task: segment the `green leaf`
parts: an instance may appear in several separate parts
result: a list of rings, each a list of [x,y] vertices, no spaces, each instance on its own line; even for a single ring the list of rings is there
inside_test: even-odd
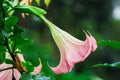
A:
[[[18,48],[22,51],[21,52],[25,58],[26,61],[30,61],[31,62],[33,66],[38,66],[40,62],[39,61],[39,55],[38,57],[39,52],[38,47],[37,48],[36,44],[25,44],[21,46]]]
[[[16,49],[25,44],[30,44],[34,41],[30,40],[29,40],[25,38],[22,36],[22,32],[24,32],[23,28],[22,28],[18,26],[16,27],[14,27],[14,32],[12,33],[15,33],[11,36],[10,37],[11,41],[13,42],[12,47],[12,48]]]
[[[18,34],[14,35],[10,37],[13,42],[12,48],[13,47],[16,49],[24,45],[25,44],[31,44],[32,42],[32,41],[27,39],[23,37],[21,36],[23,35]]]
[[[33,80],[32,75],[25,73],[24,72],[21,76],[20,80]]]
[[[26,68],[28,73],[32,72],[34,69],[34,67],[31,62],[25,61],[27,62],[22,62],[22,65]]]
[[[12,26],[16,25],[18,21],[18,17],[12,16],[13,17],[9,17],[5,18],[5,27],[8,29],[6,30],[10,30],[12,27]]]
[[[3,44],[4,42],[4,37],[2,33],[0,31],[0,43]]]
[[[98,44],[107,46],[112,47],[118,49],[120,49],[120,42],[113,40],[115,41],[107,40],[103,40],[99,42],[98,43]]]
[[[40,0],[35,0],[35,1],[39,6],[40,4]]]
[[[48,77],[41,75],[36,75],[29,73],[23,73],[20,79],[21,80],[53,80],[49,77]]]
[[[49,4],[50,4],[51,0],[44,0],[44,2],[47,8],[48,8]]]
[[[0,64],[4,62],[5,59],[6,49],[4,46],[0,46]]]
[[[51,80],[51,77],[47,77],[42,75],[36,75],[35,78],[35,80]]]
[[[113,67],[120,68],[120,62],[116,62],[111,64],[107,63],[101,64],[97,64],[91,67]]]
[[[2,34],[5,38],[9,38],[9,35],[7,31],[6,30],[2,30]]]
[[[13,60],[9,59],[5,59],[5,63],[10,64],[14,64]]]
[[[14,9],[19,11],[23,13],[27,13],[36,15],[37,16],[46,14],[47,12],[43,9],[37,7],[31,6],[23,6],[17,5],[19,6],[15,6]]]

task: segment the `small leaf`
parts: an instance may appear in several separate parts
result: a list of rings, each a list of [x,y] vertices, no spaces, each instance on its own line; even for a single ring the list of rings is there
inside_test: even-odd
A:
[[[120,42],[113,40],[115,41],[107,40],[103,40],[99,42],[98,43],[98,44],[107,46],[112,47],[118,49],[120,49]]]
[[[20,47],[25,44],[31,44],[32,42],[32,41],[27,39],[23,37],[21,36],[23,35],[17,34],[15,35],[14,35],[10,37],[11,39],[14,43],[12,46],[13,47],[16,49],[19,47]]]
[[[16,25],[18,21],[18,17],[13,16],[11,17],[7,17],[5,20],[5,26],[9,31],[12,27],[12,26]]]
[[[21,76],[20,80],[33,80],[32,75],[25,73],[24,72]]]
[[[28,6],[22,5],[23,6],[17,5],[19,6],[15,6],[14,9],[19,11],[23,13],[28,13],[33,14],[37,16],[46,14],[47,12],[43,9],[36,7],[32,6]]]
[[[25,61],[27,62],[22,62],[22,65],[26,68],[28,73],[32,72],[34,70],[34,66],[30,63],[32,62]]]
[[[5,59],[5,63],[10,64],[14,64],[13,60],[9,59]]]
[[[9,38],[9,34],[6,32],[8,31],[2,30],[2,34],[5,38]]]
[[[48,77],[40,75],[36,75],[35,78],[35,80],[51,80],[51,77]]]
[[[107,63],[101,64],[97,64],[91,67],[113,67],[120,68],[120,62],[116,62],[111,64]]]
[[[47,8],[48,8],[49,4],[50,4],[51,0],[44,0],[44,2]]]
[[[39,6],[40,4],[40,0],[35,0],[35,1]]]
[[[10,38],[13,43],[11,47],[15,49],[16,49],[25,44],[30,44],[34,41],[30,40],[29,40],[25,38],[22,36],[22,32],[24,32],[23,28],[22,28],[18,26],[16,27],[14,27],[14,33],[13,31],[14,34],[10,36]]]
[[[49,77],[48,77],[41,75],[36,75],[29,73],[23,73],[20,79],[21,80],[53,80]]]

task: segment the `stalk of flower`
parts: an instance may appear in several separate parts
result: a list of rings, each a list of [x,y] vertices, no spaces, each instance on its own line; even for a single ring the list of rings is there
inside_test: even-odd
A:
[[[60,62],[57,67],[52,67],[50,66],[51,69],[57,74],[65,73],[70,72],[76,63],[84,61],[90,54],[90,53],[95,51],[97,47],[96,41],[88,31],[89,34],[88,35],[85,31],[86,37],[85,41],[79,40],[68,33],[59,28],[44,17],[45,16],[40,15],[40,16],[42,19],[48,26],[49,27],[52,34],[54,40],[58,47],[60,51],[60,58],[61,56]]]
[[[12,80],[14,76],[15,80],[19,80],[21,76],[22,71],[26,72],[26,68],[25,70],[24,66],[22,66],[21,62],[24,62],[25,61],[23,56],[21,55],[23,54],[17,54],[15,57],[15,62],[16,60],[15,64],[15,68],[12,64],[6,64],[5,62],[1,64],[0,65],[0,80]],[[33,73],[34,74],[39,74],[41,70],[42,66],[42,64],[39,64],[39,66],[35,67]],[[10,55],[7,53],[6,52],[6,57],[7,59],[11,59]],[[3,71],[3,69],[4,69],[4,70]]]

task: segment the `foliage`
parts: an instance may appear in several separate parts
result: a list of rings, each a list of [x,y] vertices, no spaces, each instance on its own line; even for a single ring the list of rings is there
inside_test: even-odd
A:
[[[19,5],[19,0],[2,0],[0,1],[0,64],[2,64],[4,61],[6,64],[11,64],[14,65],[15,61],[14,61],[14,55],[18,54],[19,53],[22,54],[24,57],[25,58],[25,62],[22,62],[22,64],[27,69],[27,72],[24,72],[21,76],[20,80],[54,80],[54,78],[56,78],[56,80],[79,80],[79,79],[82,79],[82,80],[103,80],[100,77],[89,71],[81,71],[81,74],[78,73],[79,71],[74,71],[67,74],[62,74],[62,75],[56,75],[48,67],[46,67],[47,63],[46,57],[51,57],[47,59],[52,61],[51,59],[55,59],[54,63],[56,60],[57,58],[53,58],[53,56],[50,55],[53,53],[53,46],[49,46],[49,42],[48,44],[47,47],[41,47],[42,46],[42,44],[37,44],[33,39],[30,39],[24,36],[23,34],[25,34],[27,32],[27,29],[24,28],[24,27],[19,24],[20,18],[15,14],[19,12],[19,13],[27,13],[27,14],[31,14],[37,16],[39,18],[39,21],[42,17],[41,16],[45,16],[47,14],[47,11],[43,9],[35,6],[26,6],[26,5]],[[85,24],[85,27],[81,29],[88,29],[91,30],[92,32],[95,33],[95,29],[97,34],[95,36],[99,37],[99,42],[98,42],[98,45],[104,46],[104,45],[107,46],[107,50],[109,47],[115,48],[119,50],[120,49],[120,42],[115,40],[105,40],[104,38],[103,40],[100,40],[102,38],[100,37],[102,35],[103,36],[103,34],[101,32],[102,32],[103,29],[105,28],[101,27],[101,26],[106,26],[106,24],[104,24],[104,22],[105,20],[110,20],[107,17],[105,19],[101,18],[99,19],[99,17],[101,17],[102,16],[94,17],[92,18],[93,19],[95,18],[96,20],[91,20],[89,21],[89,19],[91,19],[92,16],[89,16],[90,14],[95,14],[95,13],[98,13],[100,16],[102,13],[100,14],[100,12],[103,12],[104,15],[109,15],[109,14],[104,14],[104,12],[108,11],[109,12],[109,9],[102,11],[102,9],[97,9],[97,7],[94,7],[95,5],[92,5],[91,9],[92,8],[91,11],[87,9],[89,6],[85,6],[88,5],[87,1],[85,2],[83,0],[81,1],[81,4],[78,4],[79,1],[76,1],[75,4],[77,4],[76,6],[73,6],[73,8],[75,7],[75,9],[73,9],[73,12],[70,11],[69,9],[67,9],[67,7],[72,5],[72,2],[74,0],[64,1],[64,0],[61,0],[62,1],[61,4],[66,4],[65,7],[63,7],[63,11],[58,12],[58,14],[55,15],[59,15],[55,18],[58,19],[57,21],[60,23],[64,24],[64,23],[69,23],[70,25],[75,26],[77,25],[78,26],[79,24],[84,25]],[[120,68],[120,62],[115,62],[115,63],[110,64],[106,62],[104,64],[98,64],[91,66],[94,68],[94,67],[113,67],[113,68]],[[41,72],[41,74],[38,75],[35,75],[32,73],[34,69],[34,67],[38,66],[42,62],[43,65],[43,68]],[[75,27],[66,27],[66,29],[70,29],[68,31],[74,31],[73,35],[75,33],[76,34],[77,33],[78,34],[79,33],[79,29]],[[48,8],[49,5],[50,5],[51,0],[44,0],[44,4]],[[12,60],[6,58],[6,54],[10,54]],[[37,2],[37,4],[43,4],[41,3],[41,0],[35,0],[35,2]],[[42,34],[45,33],[46,35],[47,31],[43,31],[43,33],[42,33],[42,30],[45,28],[42,28],[43,25],[41,27],[41,32]],[[79,15],[81,19],[83,18],[84,21],[78,21]],[[59,5],[57,3],[59,3],[59,2],[55,1],[56,3],[55,6],[56,8],[58,8],[57,6]],[[104,8],[105,6],[104,4],[103,7],[99,7],[99,5],[96,5],[98,8]],[[92,23],[94,23],[96,27],[97,26],[96,28],[93,27]],[[94,2],[93,3],[98,4],[99,3],[100,4],[99,0],[98,2]],[[48,15],[49,17],[53,16],[55,14],[51,13],[52,15],[50,16]],[[71,14],[72,13],[78,17],[76,17]],[[102,31],[99,33],[100,35],[99,36],[97,32]],[[110,7],[110,2],[105,2],[109,4]],[[51,10],[57,12],[56,10],[52,9]],[[59,18],[61,18],[61,22],[59,21]],[[88,12],[90,12],[89,15],[87,15]],[[86,15],[89,16],[89,17],[86,18]],[[76,67],[76,70],[80,66]],[[81,68],[80,70],[87,68]],[[100,53],[100,51],[98,50],[98,53]],[[89,3],[91,0],[88,0]],[[105,50],[102,50],[103,51],[103,54]],[[65,19],[65,15],[67,18]],[[103,24],[101,26],[99,24]],[[40,57],[41,61],[39,60]],[[85,12],[85,13],[82,13],[82,12]],[[41,24],[43,21],[41,21]],[[84,8],[84,10],[82,8]],[[62,15],[60,15],[61,13]],[[81,14],[81,16],[79,14]],[[71,19],[69,19],[71,17]],[[74,17],[76,18],[74,19]],[[85,17],[85,19],[83,17]],[[72,21],[73,23],[71,23]],[[115,31],[117,31],[117,29]],[[110,52],[110,50],[108,52]],[[90,67],[89,65],[88,67]],[[77,10],[80,9],[80,10]],[[97,11],[100,10],[100,11]],[[86,14],[86,15],[83,14]],[[119,27],[118,30],[119,30]],[[37,30],[35,31],[36,32]],[[47,40],[48,38],[46,39]],[[113,55],[113,52],[112,55]],[[54,21],[54,19],[53,20]],[[67,21],[68,20],[68,22]],[[111,29],[109,28],[111,30]]]
[[[110,63],[98,64],[97,64],[92,67],[113,67],[120,68],[120,62],[114,62],[116,63],[108,64]]]
[[[98,43],[98,44],[107,46],[112,47],[118,49],[120,49],[120,42],[113,40],[115,41],[107,40],[103,40],[99,42]]]

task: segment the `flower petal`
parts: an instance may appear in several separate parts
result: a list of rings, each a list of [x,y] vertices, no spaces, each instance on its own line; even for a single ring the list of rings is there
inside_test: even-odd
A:
[[[12,76],[13,72],[12,74],[12,69],[8,69],[8,70],[1,71],[0,74],[0,80],[12,80]],[[3,63],[0,65],[0,70],[5,69],[13,66],[11,64],[7,64]],[[21,75],[18,71],[19,70],[14,69],[14,76],[16,80],[19,80]]]
[[[40,60],[39,58],[40,63],[36,68],[35,66],[33,73],[36,74],[40,74],[41,68],[42,70],[42,65]]]
[[[77,63],[83,61],[88,57],[91,52],[96,50],[97,46],[96,44],[96,40],[92,37],[90,33],[89,32],[89,36],[85,31],[86,36],[86,40],[84,41],[79,40],[74,37],[68,33],[62,30],[48,20],[43,16],[40,16],[49,27],[52,34],[54,40],[58,47],[60,51],[60,55],[61,57],[59,65],[56,67],[50,67],[56,74],[65,73],[71,71],[71,70],[74,66]]]

